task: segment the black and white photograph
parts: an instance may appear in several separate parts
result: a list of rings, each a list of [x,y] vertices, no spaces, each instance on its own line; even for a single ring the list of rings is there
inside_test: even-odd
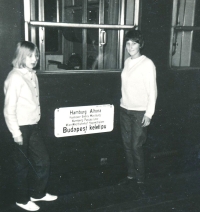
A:
[[[200,0],[0,0],[0,160],[0,212],[22,212],[29,211],[52,212],[200,212]]]

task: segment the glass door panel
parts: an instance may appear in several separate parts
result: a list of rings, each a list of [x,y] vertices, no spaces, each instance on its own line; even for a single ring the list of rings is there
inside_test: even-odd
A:
[[[90,28],[92,29],[64,28],[64,36],[67,41],[71,43],[70,54],[79,57],[84,58],[81,68],[84,69],[94,70],[103,69],[114,69],[118,68],[117,56],[118,52],[117,50],[118,46],[118,30],[112,29],[107,29],[99,28],[101,29]],[[100,24],[119,24],[119,0],[114,1],[96,0],[84,0],[82,1],[74,1],[75,5],[66,7],[66,17],[64,21],[71,19],[70,22],[75,23]]]

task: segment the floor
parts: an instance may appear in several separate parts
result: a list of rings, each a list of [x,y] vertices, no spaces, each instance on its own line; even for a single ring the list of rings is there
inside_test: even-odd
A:
[[[36,203],[40,206],[40,212],[86,212],[84,211],[93,212],[171,212],[200,212],[200,160],[196,154],[195,154],[185,158],[178,156],[168,156],[160,158],[148,165],[147,178],[144,186],[139,186],[134,183],[130,185],[118,186],[117,183],[125,173],[121,172],[119,175],[113,171],[109,171],[112,167],[105,167],[91,174],[91,171],[81,175],[74,173],[73,175],[51,176],[49,189],[51,193],[57,193],[59,197],[55,202],[40,202]],[[15,203],[11,201],[6,204],[0,211],[3,212],[20,212],[24,210],[15,206]],[[115,167],[115,170],[120,170],[120,167]]]

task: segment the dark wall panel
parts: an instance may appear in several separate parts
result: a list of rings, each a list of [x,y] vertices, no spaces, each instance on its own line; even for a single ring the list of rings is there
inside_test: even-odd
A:
[[[52,157],[52,166],[58,166],[55,168],[63,171],[69,169],[78,169],[93,168],[99,166],[101,158],[107,158],[107,162],[109,165],[118,164],[123,157],[120,158],[121,152],[121,145],[119,121],[119,102],[121,94],[120,89],[120,72],[118,73],[112,73],[98,74],[94,73],[53,75],[39,74],[40,92],[41,98],[42,118],[41,122],[46,139],[48,143],[52,143],[48,147]],[[84,106],[93,105],[100,105],[103,104],[110,104],[114,105],[115,114],[114,117],[114,130],[111,132],[74,136],[58,138],[54,136],[54,109],[62,107]],[[65,169],[62,169],[64,165]]]
[[[10,71],[12,58],[16,47],[17,42],[22,41],[20,40],[24,37],[22,32],[23,10],[22,6],[23,1],[19,0],[8,0],[10,1],[5,0],[1,0],[0,9],[0,41],[1,45],[0,58],[0,68],[1,74],[4,74],[4,76]]]
[[[0,46],[1,44],[0,59],[0,97],[3,98],[3,83],[8,73],[11,69],[11,63],[17,43],[23,39],[22,26],[22,21],[23,19],[22,14],[23,10],[22,5],[23,1],[21,0],[1,0],[0,5]],[[3,108],[3,101],[1,101],[0,104],[0,108]],[[1,131],[3,127],[5,126],[0,124]],[[0,112],[0,117],[2,120],[2,115]]]
[[[16,46],[17,42],[23,39],[22,26],[22,14],[23,10],[22,6],[23,2],[22,0],[1,0],[0,3],[0,196],[1,200],[0,202],[0,206],[6,202],[11,200],[13,196],[13,180],[12,163],[11,159],[12,155],[12,148],[9,144],[9,134],[7,133],[7,129],[5,125],[3,114],[3,104],[4,100],[3,87],[3,83],[8,73],[11,69],[11,63],[12,59]]]

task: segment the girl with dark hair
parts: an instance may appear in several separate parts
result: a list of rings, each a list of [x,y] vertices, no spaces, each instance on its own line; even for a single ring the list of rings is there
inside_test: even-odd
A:
[[[138,184],[144,183],[145,173],[144,165],[143,144],[145,143],[147,136],[147,127],[150,123],[155,110],[155,107],[157,95],[156,74],[156,69],[154,63],[150,59],[145,56],[141,54],[141,49],[144,45],[144,42],[142,34],[139,30],[131,30],[126,34],[125,39],[126,49],[130,56],[125,62],[124,68],[121,74],[121,78],[122,82],[121,89],[122,92],[120,118],[122,138],[126,157],[128,172],[127,177],[118,183],[118,185],[127,184],[133,182],[135,179]]]

